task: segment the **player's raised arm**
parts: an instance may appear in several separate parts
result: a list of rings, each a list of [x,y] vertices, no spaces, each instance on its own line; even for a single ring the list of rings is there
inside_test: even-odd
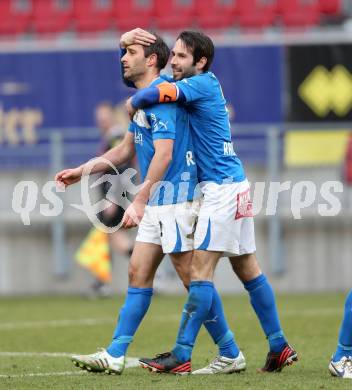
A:
[[[106,152],[98,159],[91,160],[78,167],[70,169],[66,169],[56,174],[55,181],[60,185],[68,186],[76,183],[80,181],[84,171],[88,171],[92,174],[106,171],[111,168],[111,164],[117,167],[124,164],[135,156],[134,139],[133,135],[129,130],[126,134],[123,140],[120,144]]]
[[[183,92],[179,90],[177,86],[173,83],[172,83],[166,81],[154,87],[145,88],[140,90],[134,95],[126,101],[126,109],[131,118],[137,109],[143,108],[159,103],[183,102],[186,100]]]
[[[196,75],[173,83],[166,81],[154,87],[145,88],[138,91],[133,95],[130,101],[131,106],[135,109],[144,108],[157,103],[185,102],[189,103],[208,96],[212,93],[209,87],[209,82],[212,77],[216,77],[211,74],[207,77]]]
[[[120,41],[120,47],[124,49],[128,46],[134,44],[139,44],[144,46],[148,46],[156,41],[156,37],[151,33],[147,31],[140,28],[136,28],[125,33],[121,36]]]

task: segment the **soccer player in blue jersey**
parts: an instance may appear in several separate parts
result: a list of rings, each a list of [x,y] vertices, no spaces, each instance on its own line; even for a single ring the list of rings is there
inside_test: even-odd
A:
[[[129,267],[129,287],[124,305],[120,311],[118,322],[111,343],[107,348],[90,355],[76,355],[71,358],[78,367],[86,370],[120,374],[123,371],[127,349],[149,307],[153,291],[153,281],[155,273],[165,253],[169,254],[179,275],[187,288],[189,284],[189,270],[193,247],[193,232],[195,228],[197,201],[194,197],[197,175],[193,148],[189,130],[189,118],[185,109],[174,103],[169,105],[156,104],[143,110],[138,110],[135,114],[128,133],[123,142],[103,155],[104,159],[116,166],[123,164],[133,156],[136,150],[144,185],[123,217],[123,227],[139,226],[136,241]],[[159,77],[160,69],[165,68],[170,51],[160,37],[148,47],[137,44],[129,44],[122,59],[124,77],[134,83],[137,88],[158,85],[164,81]],[[212,303],[208,317],[204,319],[204,324],[223,355],[231,357],[238,354],[238,348],[226,322],[218,293],[213,288]],[[77,168],[64,170],[56,175],[56,180],[66,185],[74,184],[80,180],[85,168],[92,168],[91,173],[103,172],[110,167],[109,163],[103,162],[89,162]],[[186,362],[171,371],[176,372],[190,372],[191,368],[190,363]],[[228,370],[239,371],[244,369],[243,365],[232,365]],[[216,326],[211,320],[217,318]]]
[[[199,32],[184,31],[179,36],[173,49],[171,63],[174,83],[164,83],[156,87],[139,91],[127,104],[130,113],[139,108],[158,102],[178,101],[184,104],[190,115],[190,124],[198,170],[198,176],[204,198],[199,212],[194,244],[195,248],[192,264],[191,281],[188,300],[184,308],[178,335],[175,346],[171,352],[152,359],[142,359],[141,364],[145,367],[157,367],[158,371],[167,372],[181,364],[190,362],[192,350],[200,327],[208,313],[212,301],[213,281],[214,271],[220,257],[229,256],[234,271],[244,284],[245,289],[249,292],[251,302],[269,342],[269,352],[262,372],[277,372],[297,359],[297,354],[289,345],[280,326],[273,290],[260,268],[255,255],[255,246],[254,227],[249,194],[249,186],[241,162],[235,152],[231,140],[231,132],[225,100],[221,87],[215,75],[209,70],[214,54],[213,44],[209,37]],[[205,368],[195,371],[196,374],[210,374],[226,372],[227,361],[219,356]],[[136,39],[143,39],[143,31],[137,28],[134,32]]]
[[[331,359],[329,366],[329,370],[332,375],[338,377],[346,379],[352,379],[352,289],[346,298],[344,311],[344,315],[342,323],[340,329],[337,348],[334,354]]]

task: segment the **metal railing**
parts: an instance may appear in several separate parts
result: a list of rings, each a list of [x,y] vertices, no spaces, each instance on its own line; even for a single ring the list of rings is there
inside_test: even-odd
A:
[[[315,130],[352,129],[352,123],[347,123],[324,123],[320,124],[304,123],[288,123],[283,126],[276,124],[234,125],[234,133],[235,149],[245,165],[265,167],[265,182],[280,182],[282,173],[283,137],[286,130]],[[96,154],[99,137],[96,129],[86,129],[82,130],[76,129],[65,133],[55,130],[43,130],[39,137],[40,142],[37,146],[33,145],[26,156],[29,160],[34,155],[42,162],[46,163],[38,168],[50,167],[50,176],[53,177],[54,173],[66,166],[71,166],[75,163],[81,163]],[[64,214],[51,219],[52,255],[52,274],[59,278],[68,277],[71,269],[71,260],[67,254],[66,241],[66,224]],[[282,215],[280,211],[281,205],[279,204],[277,213],[267,217],[268,239],[268,256],[270,260],[270,269],[273,274],[280,275],[286,272],[285,252],[282,243]],[[8,149],[6,154],[2,153],[5,149],[3,145],[0,158],[4,159],[14,153],[14,149]],[[27,167],[32,165],[27,163]]]

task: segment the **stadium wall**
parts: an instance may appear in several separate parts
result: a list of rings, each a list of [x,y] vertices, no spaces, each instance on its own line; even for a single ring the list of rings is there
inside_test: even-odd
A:
[[[0,294],[71,293],[82,293],[88,290],[93,278],[73,260],[74,255],[90,228],[90,222],[84,214],[68,207],[64,213],[66,245],[63,251],[69,264],[69,273],[67,278],[55,275],[52,235],[53,218],[44,217],[39,214],[39,204],[46,201],[41,196],[31,215],[31,226],[24,226],[19,215],[9,211],[11,207],[12,191],[18,181],[31,178],[41,185],[48,179],[48,175],[35,171],[30,172],[4,173],[0,175],[1,196],[0,255]],[[288,192],[286,197],[282,197],[280,205],[282,230],[282,257],[284,268],[281,274],[273,272],[268,243],[268,221],[269,217],[265,216],[265,201],[262,211],[256,218],[256,233],[258,257],[266,274],[270,276],[276,289],[285,292],[296,292],[338,290],[349,289],[352,264],[350,259],[351,247],[352,221],[351,195],[349,202],[341,195],[340,199],[344,208],[337,217],[320,217],[317,212],[319,200],[302,211],[302,220],[295,220],[290,212],[290,198]],[[310,178],[319,188],[319,183],[336,178],[337,169],[327,169],[295,170],[283,171],[281,181],[291,180],[297,182]],[[234,278],[227,261],[223,259],[216,273],[216,280],[220,290],[225,293],[235,293],[244,291],[241,284]],[[168,293],[182,293],[182,287],[167,260],[158,273],[156,284],[157,290]],[[121,257],[115,259],[113,270],[113,290],[123,292],[127,284],[127,259]],[[249,168],[247,172],[251,182],[262,181],[266,174],[265,169]],[[79,203],[80,198],[79,189],[73,187],[65,195],[64,201],[66,205],[70,203]]]

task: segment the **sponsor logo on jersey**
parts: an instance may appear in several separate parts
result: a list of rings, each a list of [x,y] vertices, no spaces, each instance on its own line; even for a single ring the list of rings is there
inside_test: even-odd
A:
[[[137,132],[135,132],[134,137],[134,142],[137,144],[143,145],[143,134],[139,131]]]
[[[253,205],[250,199],[250,190],[249,188],[245,191],[237,194],[237,209],[235,217],[236,220],[241,218],[252,217],[253,217]]]
[[[168,130],[167,123],[168,125],[168,121],[164,122],[156,118],[155,114],[151,113],[152,129],[153,132],[160,131],[166,131]]]

